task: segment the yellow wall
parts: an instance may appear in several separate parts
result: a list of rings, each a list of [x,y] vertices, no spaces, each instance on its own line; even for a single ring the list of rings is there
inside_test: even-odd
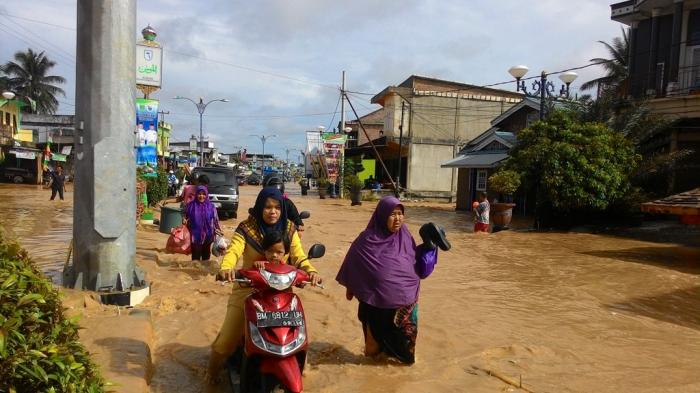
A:
[[[0,124],[4,126],[11,125],[14,134],[18,133],[19,123],[19,106],[10,100],[0,107]]]

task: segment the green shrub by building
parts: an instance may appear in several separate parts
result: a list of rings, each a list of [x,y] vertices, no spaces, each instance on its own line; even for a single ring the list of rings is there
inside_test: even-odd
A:
[[[156,176],[151,175],[147,176],[142,172],[139,171],[139,175],[147,184],[146,192],[149,206],[154,206],[167,197],[168,187],[168,172],[161,168],[154,173]]]
[[[52,283],[39,271],[23,249],[16,243],[7,241],[0,230],[0,392],[81,392],[103,392],[104,382],[97,367],[91,360],[87,351],[78,340],[78,326],[73,318],[67,318],[64,314],[59,294],[53,287]]]

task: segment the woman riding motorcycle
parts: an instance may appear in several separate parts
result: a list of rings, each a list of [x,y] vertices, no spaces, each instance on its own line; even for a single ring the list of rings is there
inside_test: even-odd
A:
[[[260,192],[248,219],[240,223],[231,240],[231,244],[222,262],[220,275],[230,282],[234,279],[236,265],[240,268],[254,268],[254,262],[265,260],[262,242],[264,235],[275,230],[283,233],[286,254],[284,260],[309,274],[312,285],[320,284],[322,279],[315,268],[310,263],[304,251],[294,223],[287,219],[284,198],[279,190],[273,187],[267,187]],[[244,323],[243,306],[245,298],[250,294],[251,289],[235,286],[228,300],[226,316],[222,327],[213,344],[207,374],[207,378],[210,383],[216,383],[224,362],[236,349],[241,342],[244,334]]]

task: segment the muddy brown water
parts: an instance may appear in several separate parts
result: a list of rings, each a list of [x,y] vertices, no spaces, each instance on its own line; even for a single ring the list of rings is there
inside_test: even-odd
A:
[[[306,248],[319,241],[327,246],[327,256],[314,263],[326,279],[326,290],[305,289],[300,291],[309,324],[310,347],[304,382],[307,392],[488,392],[517,391],[554,392],[700,392],[700,235],[696,232],[652,227],[645,233],[631,231],[608,234],[508,231],[483,236],[471,233],[471,218],[444,205],[425,203],[407,203],[407,222],[414,235],[422,222],[432,221],[444,224],[454,249],[441,255],[434,274],[421,283],[417,363],[409,368],[382,360],[366,359],[362,354],[362,334],[356,317],[357,303],[345,301],[344,290],[333,279],[352,240],[366,226],[374,204],[350,208],[346,202],[293,195],[299,208],[313,213],[302,240]],[[152,310],[154,321],[153,377],[150,387],[152,392],[200,392],[209,348],[222,322],[229,288],[217,284],[183,256],[167,255],[162,250],[166,237],[152,228],[138,231],[137,257],[152,284],[152,295],[140,307]],[[0,223],[19,238],[41,266],[49,271],[62,265],[71,235],[71,202],[48,202],[49,192],[32,186],[1,185]],[[258,187],[242,187],[242,211],[251,205]],[[229,234],[239,221],[229,219],[222,224]],[[225,384],[208,391],[226,392]]]
[[[51,190],[35,185],[0,184],[0,194],[2,202],[0,204],[0,224],[8,236],[19,240],[40,268],[56,282],[60,283],[62,272],[68,253],[70,242],[72,238],[72,184],[67,185],[68,191],[64,196],[65,200],[61,201],[57,195],[55,201],[50,201]]]

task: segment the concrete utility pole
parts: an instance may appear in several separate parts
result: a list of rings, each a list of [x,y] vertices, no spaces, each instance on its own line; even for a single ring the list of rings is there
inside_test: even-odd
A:
[[[74,263],[64,270],[64,286],[101,292],[103,302],[115,304],[137,304],[150,292],[143,275],[135,266],[136,170],[134,151],[135,105],[136,0],[77,0],[76,130],[76,167],[73,232],[74,242]]]

